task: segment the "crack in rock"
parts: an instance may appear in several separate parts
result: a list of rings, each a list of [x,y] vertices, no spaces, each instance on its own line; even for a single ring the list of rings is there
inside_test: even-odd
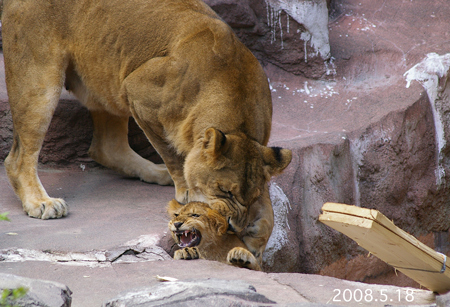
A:
[[[150,261],[162,261],[172,259],[162,248],[156,245],[159,237],[145,234],[136,240],[130,241],[121,246],[116,247],[108,251],[94,250],[86,252],[65,252],[46,250],[43,251],[18,248],[12,248],[0,250],[0,262],[44,261],[70,265],[75,265],[93,267],[107,267],[114,263],[126,263]]]

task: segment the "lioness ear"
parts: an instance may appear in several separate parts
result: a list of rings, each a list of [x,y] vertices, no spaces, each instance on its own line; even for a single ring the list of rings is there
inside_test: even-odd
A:
[[[179,214],[179,213],[183,207],[183,205],[176,200],[174,199],[173,199],[168,203],[167,210],[168,214],[173,217]]]
[[[205,132],[203,143],[203,147],[206,153],[211,157],[215,159],[219,157],[228,148],[227,139],[224,133],[218,129],[212,128],[208,128]]]
[[[278,147],[265,147],[262,154],[265,165],[264,167],[267,172],[269,176],[274,176],[280,174],[290,163],[292,158],[292,154],[291,150]]]

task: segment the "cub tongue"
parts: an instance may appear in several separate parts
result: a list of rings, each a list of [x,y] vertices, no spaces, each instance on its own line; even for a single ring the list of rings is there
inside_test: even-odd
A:
[[[189,231],[185,231],[181,236],[181,243],[184,245],[188,245],[193,239],[193,233]]]

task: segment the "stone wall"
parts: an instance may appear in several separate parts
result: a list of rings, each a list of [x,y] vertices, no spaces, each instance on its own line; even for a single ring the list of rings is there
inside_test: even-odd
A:
[[[423,97],[404,111],[391,113],[380,121],[364,129],[352,132],[348,138],[332,141],[325,141],[295,149],[292,164],[285,173],[275,179],[290,200],[291,208],[287,216],[289,222],[288,243],[272,257],[282,259],[267,269],[274,271],[293,271],[315,273],[361,281],[368,281],[373,277],[394,273],[392,268],[387,266],[373,256],[366,259],[368,253],[347,237],[318,222],[322,205],[326,202],[336,202],[377,209],[394,221],[397,226],[414,235],[431,247],[443,253],[450,253],[449,242],[450,214],[448,173],[450,169],[448,163],[444,167],[446,175],[441,184],[437,184],[437,172],[436,149],[432,111],[427,97]],[[363,268],[372,264],[377,268],[371,272]]]
[[[329,23],[331,53],[335,60],[336,73],[328,84],[328,93],[316,98],[313,89],[321,84],[310,79],[281,78],[274,94],[276,106],[290,111],[275,111],[276,124],[274,130],[277,137],[273,144],[279,146],[287,146],[294,149],[293,161],[284,174],[274,180],[290,200],[286,245],[269,258],[281,260],[266,268],[270,270],[316,273],[359,281],[420,287],[420,286],[361,248],[356,243],[319,222],[318,217],[324,202],[339,202],[379,210],[397,225],[437,251],[450,255],[450,250],[449,156],[448,146],[450,139],[449,134],[450,88],[447,81],[450,55],[449,32],[440,32],[441,22],[440,18],[449,12],[440,6],[439,1],[426,1],[426,10],[420,12],[418,4],[408,3],[399,8],[392,3],[361,3],[357,1],[334,1],[335,14]],[[300,89],[303,82],[302,97],[292,97],[292,89]],[[405,73],[414,67],[420,74]],[[421,33],[416,29],[427,29]]]
[[[330,59],[330,49],[327,24],[328,16],[327,1],[323,0],[305,1],[279,0],[246,0],[242,1],[230,0],[203,0],[209,5],[228,23],[246,46],[250,48],[257,58],[263,63],[271,63],[293,73],[303,75],[309,78],[319,78],[326,77],[329,72],[327,66]]]
[[[61,99],[53,117],[40,154],[39,159],[40,163],[48,165],[68,166],[73,165],[82,165],[95,167],[99,165],[89,157],[88,151],[92,138],[93,125],[88,110],[75,100],[68,97],[65,99]],[[131,147],[142,156],[156,163],[162,163],[162,160],[153,148],[141,130],[131,117],[129,124],[129,142]],[[0,162],[4,161],[12,145],[13,131],[11,112],[7,101],[4,100],[0,102]]]

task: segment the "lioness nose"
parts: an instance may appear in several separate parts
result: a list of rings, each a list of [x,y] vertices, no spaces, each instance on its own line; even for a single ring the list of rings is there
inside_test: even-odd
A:
[[[175,223],[174,224],[174,225],[177,229],[180,228],[183,223],[181,222],[177,222]]]

